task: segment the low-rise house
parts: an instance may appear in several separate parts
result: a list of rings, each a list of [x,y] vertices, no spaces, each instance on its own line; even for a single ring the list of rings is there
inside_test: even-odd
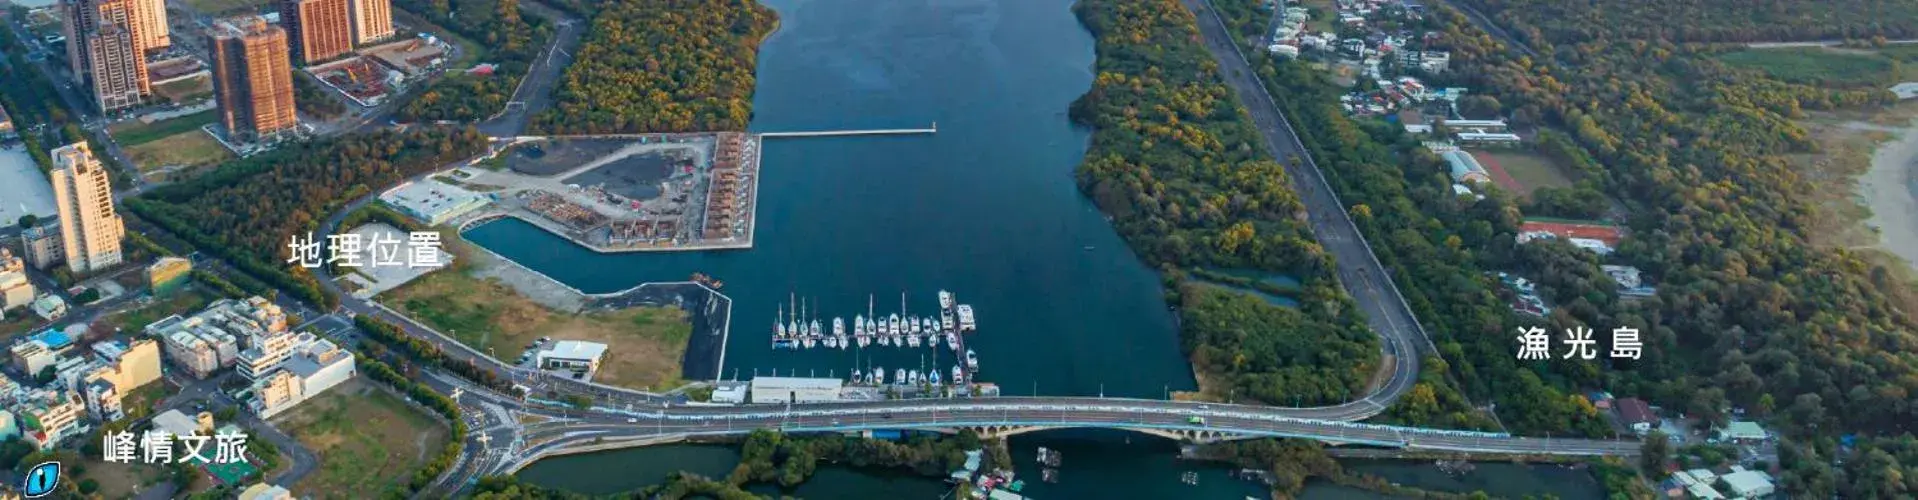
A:
[[[1648,432],[1658,425],[1658,418],[1646,402],[1637,397],[1617,399],[1615,404],[1620,422],[1641,434]]]

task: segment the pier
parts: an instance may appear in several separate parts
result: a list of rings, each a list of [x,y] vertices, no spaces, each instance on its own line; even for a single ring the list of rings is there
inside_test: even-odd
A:
[[[765,132],[756,134],[763,138],[802,137],[872,136],[879,135],[910,135],[933,134],[937,133],[937,125],[934,121],[929,128],[909,129],[881,129],[847,130],[800,131],[780,132]]]

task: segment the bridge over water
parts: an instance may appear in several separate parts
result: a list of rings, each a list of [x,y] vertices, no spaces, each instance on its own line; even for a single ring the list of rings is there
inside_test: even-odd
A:
[[[1513,455],[1618,456],[1638,454],[1640,444],[1635,441],[1517,437],[1502,433],[1432,429],[1293,417],[1266,407],[1126,399],[1021,397],[954,399],[778,406],[684,406],[636,411],[597,407],[580,418],[548,427],[532,426],[530,442],[541,443],[498,465],[507,473],[543,457],[633,442],[632,446],[685,437],[745,434],[757,429],[775,429],[787,432],[851,432],[910,429],[950,433],[971,430],[989,438],[1051,429],[1096,428],[1123,430],[1196,443],[1270,437],[1311,439],[1335,445],[1357,445],[1410,450]]]

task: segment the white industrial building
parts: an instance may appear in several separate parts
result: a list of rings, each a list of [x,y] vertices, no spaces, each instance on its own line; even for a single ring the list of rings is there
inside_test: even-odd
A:
[[[428,179],[405,183],[381,194],[380,200],[390,206],[429,225],[440,225],[485,206],[491,200],[485,196],[457,187]]]
[[[758,404],[809,403],[838,401],[843,381],[836,378],[768,377],[754,377],[751,381],[750,396],[751,402]]]
[[[571,370],[591,375],[597,368],[607,349],[605,344],[581,341],[563,340],[554,343],[552,347],[539,351],[535,355],[536,367],[547,370]]]

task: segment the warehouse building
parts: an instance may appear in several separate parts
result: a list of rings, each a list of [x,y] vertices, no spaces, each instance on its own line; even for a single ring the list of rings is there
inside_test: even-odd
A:
[[[753,404],[811,403],[838,401],[843,381],[836,378],[766,377],[756,377],[751,380],[750,397]]]

